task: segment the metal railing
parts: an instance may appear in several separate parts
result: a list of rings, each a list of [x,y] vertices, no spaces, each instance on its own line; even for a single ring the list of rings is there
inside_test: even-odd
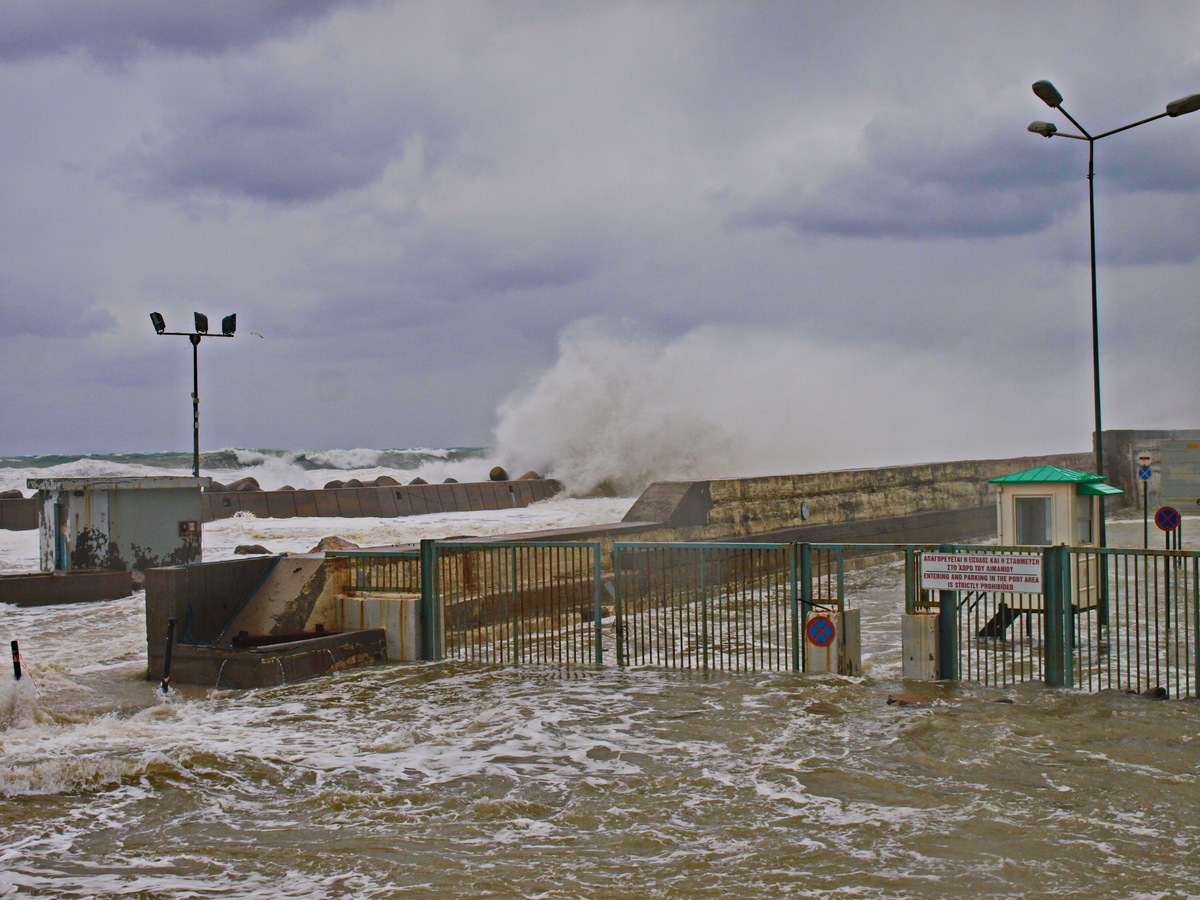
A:
[[[367,550],[326,551],[326,557],[345,560],[344,567],[340,572],[340,587],[343,592],[420,593],[422,589],[422,568],[420,554],[417,550],[372,551]]]
[[[801,669],[803,649],[800,638],[802,603],[798,583],[800,572],[795,544],[615,543],[613,551],[616,646],[616,663],[621,665],[742,672]]]
[[[1070,556],[1071,576],[1076,579],[1087,577],[1087,570],[1104,571],[1105,603],[1082,611],[1075,619],[1069,647],[1073,686],[1086,690],[1157,691],[1171,697],[1200,696],[1200,554],[1194,552],[1131,550],[1073,550]]]
[[[429,610],[436,621],[431,642],[441,648],[436,656],[501,665],[568,665],[603,664],[603,624],[607,611],[601,603],[600,543],[530,542],[425,542],[424,551],[433,576],[427,588],[436,599]]]
[[[421,552],[342,551],[332,555],[346,558],[345,584],[349,590],[422,593],[425,657],[462,659],[494,664],[621,665],[740,672],[804,669],[806,652],[802,628],[813,610],[842,611],[847,605],[847,572],[881,561],[904,559],[904,611],[938,613],[942,677],[998,686],[1036,680],[1053,686],[1095,690],[1165,691],[1169,696],[1200,696],[1200,553],[1057,547],[998,547],[994,545],[942,545],[743,543],[614,543],[607,575],[600,543],[542,542],[423,541]],[[920,553],[933,550],[1037,557],[1044,573],[1042,593],[921,589]]]
[[[922,592],[921,606],[938,609],[950,627],[942,630],[941,652],[952,657],[952,677],[995,686],[1037,680],[1053,686],[1092,691],[1108,690],[1157,693],[1173,697],[1200,696],[1200,554],[1194,552],[1054,547],[975,547],[954,545],[955,551],[1037,556],[1042,559],[1044,588],[1039,594],[995,591]]]

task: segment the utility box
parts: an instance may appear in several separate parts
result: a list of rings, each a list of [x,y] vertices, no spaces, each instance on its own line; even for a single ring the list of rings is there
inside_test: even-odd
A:
[[[42,571],[68,571],[84,569],[105,569],[140,573],[150,568],[199,562],[201,558],[201,489],[211,483],[211,478],[165,477],[112,477],[45,479],[29,479],[26,485],[39,493],[39,558]]]

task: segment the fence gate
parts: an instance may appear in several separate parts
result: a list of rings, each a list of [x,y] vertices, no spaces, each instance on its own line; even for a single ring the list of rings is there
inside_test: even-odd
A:
[[[545,664],[566,665],[601,664],[603,657],[605,611],[601,605],[600,544],[576,542],[477,542],[427,541],[422,544],[423,572],[427,582],[423,593],[433,601],[426,606],[426,646],[442,649],[433,658],[447,657],[501,665]]]
[[[617,663],[623,665],[743,672],[802,669],[802,646],[800,638],[802,605],[796,544],[616,543],[613,555],[615,576],[614,607],[617,631]]]
[[[1034,553],[1042,559],[1042,591],[1035,593],[987,590],[923,591],[919,605],[938,610],[942,620],[940,648],[950,665],[943,661],[943,677],[999,685],[1038,680],[1053,686],[1086,690],[1153,691],[1173,697],[1200,696],[1200,554],[1189,552],[1055,547],[1033,548],[960,547],[946,548],[957,553]]]

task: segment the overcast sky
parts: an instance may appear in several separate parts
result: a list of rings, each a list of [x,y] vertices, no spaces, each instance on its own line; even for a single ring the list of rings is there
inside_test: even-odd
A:
[[[170,330],[187,330],[193,311],[238,315],[238,336],[200,345],[202,446],[306,448],[492,445],[497,437],[537,458],[604,441],[638,418],[625,444],[707,449],[747,442],[771,446],[781,468],[1087,449],[1092,421],[1085,143],[1028,134],[1034,118],[1071,126],[1030,92],[1033,80],[1052,79],[1071,113],[1095,134],[1162,111],[1165,102],[1200,90],[1200,3],[404,2],[290,0],[5,0],[0,22],[0,455],[190,449],[191,350],[185,338],[155,336],[147,313],[161,310]],[[1196,427],[1200,360],[1200,114],[1154,122],[1095,145],[1105,426]]]

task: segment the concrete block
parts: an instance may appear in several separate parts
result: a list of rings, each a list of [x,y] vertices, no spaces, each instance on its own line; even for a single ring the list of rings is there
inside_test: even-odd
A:
[[[805,672],[812,674],[836,674],[853,676],[861,673],[861,615],[858,609],[847,609],[842,612],[817,610],[809,613],[806,619],[804,638],[806,642],[806,657]]]
[[[939,676],[938,629],[938,614],[932,611],[913,614],[904,614],[902,621],[902,651],[903,655],[902,676],[905,680],[922,681],[937,681]]]
[[[379,498],[380,490],[376,488],[372,487],[355,490],[358,500],[362,516],[369,517],[380,517],[382,514],[380,502]]]
[[[341,597],[345,629],[380,629],[386,634],[387,658],[394,661],[411,662],[420,659],[421,613],[421,597],[416,594],[373,594]]]

